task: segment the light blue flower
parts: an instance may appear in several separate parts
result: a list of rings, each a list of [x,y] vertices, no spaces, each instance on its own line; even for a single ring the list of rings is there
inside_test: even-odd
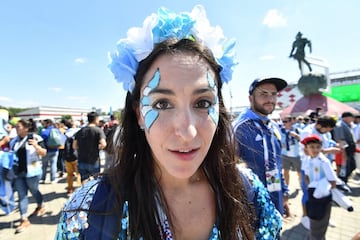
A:
[[[170,11],[164,8],[160,8],[158,11],[158,23],[152,31],[154,43],[158,43],[171,38],[182,39],[190,37],[191,29],[193,28],[195,21],[190,18],[190,15],[186,14],[177,14]]]
[[[118,51],[116,52],[111,54],[111,57],[112,61],[109,65],[109,67],[112,72],[113,73],[116,80],[121,83],[122,81],[124,90],[132,92],[133,87],[134,89],[135,83],[134,76],[138,67],[138,62],[131,51],[131,49],[127,48],[127,46],[125,42],[120,42],[118,46]]]
[[[233,71],[233,67],[238,64],[237,60],[236,59],[235,46],[236,42],[235,39],[230,39],[232,40],[228,41],[224,48],[224,52],[221,58],[220,59],[216,59],[219,64],[222,68],[220,73],[222,81],[227,84],[232,78]]]

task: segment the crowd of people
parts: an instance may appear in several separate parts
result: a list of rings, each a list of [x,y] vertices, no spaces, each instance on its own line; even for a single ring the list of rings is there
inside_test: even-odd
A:
[[[302,200],[303,210],[303,215],[301,222],[305,228],[309,229],[316,224],[310,216],[314,211],[309,209],[309,199],[311,199],[313,194],[309,194],[309,189],[315,186],[323,177],[332,183],[332,188],[339,187],[347,192],[352,191],[347,184],[349,178],[357,166],[360,170],[360,164],[356,165],[355,159],[357,147],[359,151],[360,136],[359,133],[360,126],[359,122],[360,116],[349,112],[344,112],[339,116],[329,116],[325,114],[321,114],[312,120],[313,122],[307,125],[289,117],[285,118],[284,121],[292,121],[292,130],[288,131],[289,135],[292,134],[297,137],[300,144],[298,158],[293,160],[293,164],[301,166],[300,170],[296,170],[300,175],[299,179],[303,194]],[[322,218],[323,222],[323,227],[321,232],[320,236],[325,236],[326,228],[329,224],[334,225],[330,220],[330,209],[324,209],[323,214],[327,212],[326,217]],[[316,146],[308,146],[306,138],[313,135],[313,141]],[[325,196],[328,200],[325,205],[323,202],[320,206],[326,206],[330,208],[331,202],[331,196]],[[319,148],[320,153],[311,155],[310,152],[313,152],[313,148]],[[344,131],[348,134],[348,138],[344,138]],[[282,156],[283,162],[288,160]],[[309,172],[310,170],[311,177],[308,176]],[[308,214],[308,210],[313,212]],[[289,123],[283,123],[284,126]],[[343,127],[346,122],[346,128]],[[292,169],[298,169],[298,166]]]
[[[20,223],[16,228],[15,233],[19,233],[23,231],[31,225],[29,218],[31,217],[44,215],[46,211],[43,197],[38,184],[45,184],[47,173],[50,173],[50,184],[54,184],[66,174],[67,182],[67,191],[69,195],[74,192],[75,187],[80,187],[89,177],[100,173],[100,156],[99,151],[106,147],[104,128],[105,126],[109,132],[111,128],[116,128],[115,120],[107,123],[103,128],[99,125],[99,115],[95,112],[89,112],[86,124],[80,125],[80,121],[75,121],[64,119],[56,122],[50,119],[35,121],[31,119],[17,119],[11,118],[4,126],[4,130],[1,137],[1,175],[2,179],[1,184],[3,188],[6,182],[10,183],[11,189],[17,193],[20,213]],[[8,205],[5,212],[8,213],[15,208],[13,193],[7,192],[8,198],[1,196],[1,207]],[[34,198],[37,204],[37,208],[30,214],[28,214],[28,190]],[[57,139],[53,135],[52,131],[58,132],[59,143],[55,145],[51,144],[50,138]],[[7,160],[12,159],[11,163]],[[74,179],[76,183],[74,186]]]
[[[74,122],[66,120],[56,123],[49,119],[45,120],[40,129],[36,130],[33,123],[22,119],[16,123],[16,134],[4,136],[1,144],[16,155],[13,179],[6,177],[7,181],[14,181],[14,190],[18,193],[21,222],[16,231],[21,232],[30,226],[29,215],[42,216],[46,207],[38,183],[45,183],[49,164],[51,184],[57,176],[67,175],[69,199],[62,210],[55,239],[279,239],[283,219],[292,216],[292,210],[288,204],[290,192],[289,186],[291,169],[296,171],[303,194],[303,217],[301,222],[309,231],[309,239],[325,239],[331,211],[331,193],[321,197],[321,206],[314,200],[317,184],[324,179],[332,189],[339,183],[348,190],[347,182],[356,168],[355,157],[356,150],[360,143],[360,116],[349,112],[342,113],[339,119],[319,112],[310,116],[284,116],[277,122],[269,117],[275,109],[278,93],[287,86],[287,81],[277,77],[256,78],[249,87],[249,108],[233,119],[225,106],[221,91],[223,85],[231,80],[233,68],[236,64],[233,39],[225,39],[221,32],[210,25],[203,7],[199,5],[190,13],[178,14],[164,8],[145,19],[143,27],[130,30],[127,37],[118,41],[117,52],[111,55],[110,69],[127,92],[125,104],[120,121],[113,118],[109,123],[101,122],[95,111],[87,114],[87,125],[77,126]],[[31,192],[38,205],[34,212],[27,216],[27,189]],[[104,172],[100,173],[100,156],[104,152],[106,161]],[[63,138],[58,146],[49,142],[58,133]],[[149,50],[138,45],[149,41],[153,43]],[[135,37],[129,33],[136,30],[145,34]],[[75,176],[77,182],[75,191],[73,180]]]

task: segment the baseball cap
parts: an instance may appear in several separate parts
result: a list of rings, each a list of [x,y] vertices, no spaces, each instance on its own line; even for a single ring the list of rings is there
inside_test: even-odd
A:
[[[302,140],[301,143],[305,145],[309,143],[310,142],[317,142],[321,143],[322,141],[320,137],[318,135],[314,134],[311,134],[309,135]]]
[[[280,78],[272,77],[266,77],[262,78],[258,78],[253,81],[250,86],[249,91],[250,96],[256,88],[262,84],[269,83],[271,83],[275,85],[277,89],[277,91],[281,91],[283,89],[287,86],[287,82],[284,80]]]

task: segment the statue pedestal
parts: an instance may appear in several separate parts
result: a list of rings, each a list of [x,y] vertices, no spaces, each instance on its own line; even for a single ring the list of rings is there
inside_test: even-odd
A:
[[[310,73],[300,77],[297,86],[299,90],[304,96],[308,96],[308,95],[321,93],[321,90],[327,88],[327,79],[325,75],[324,74],[314,73]]]

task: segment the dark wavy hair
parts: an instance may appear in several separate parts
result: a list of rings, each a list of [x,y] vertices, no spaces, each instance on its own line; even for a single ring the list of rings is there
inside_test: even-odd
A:
[[[317,118],[319,119],[316,120],[316,124],[318,124],[322,127],[327,128],[327,127],[334,128],[336,125],[336,120],[332,117],[328,115],[323,115]]]
[[[140,90],[144,83],[144,76],[155,60],[163,55],[178,55],[179,53],[192,55],[206,61],[214,72],[218,88],[219,106],[219,122],[208,153],[201,165],[215,194],[217,225],[221,234],[221,239],[236,240],[239,230],[244,239],[254,239],[253,223],[254,219],[254,211],[247,198],[247,192],[237,169],[230,117],[225,108],[221,92],[222,82],[219,74],[221,69],[215,60],[211,51],[197,42],[187,39],[178,40],[170,39],[156,45],[149,56],[140,62],[135,78],[136,84],[133,92],[127,94],[121,129],[121,135],[117,140],[122,147],[118,152],[119,158],[115,160],[114,166],[107,171],[108,179],[116,196],[115,203],[115,210],[120,220],[122,215],[122,208],[124,201],[129,201],[129,232],[132,239],[138,239],[141,235],[145,240],[161,239],[157,221],[160,222],[157,209],[156,198],[160,196],[160,201],[165,212],[169,219],[170,225],[173,228],[168,207],[161,188],[155,176],[155,170],[156,166],[143,130],[138,126],[136,109],[139,105]],[[121,225],[119,220],[118,231]]]
[[[31,119],[27,120],[23,119],[21,119],[17,122],[23,126],[23,127],[28,129],[28,132],[36,132],[36,123]]]

